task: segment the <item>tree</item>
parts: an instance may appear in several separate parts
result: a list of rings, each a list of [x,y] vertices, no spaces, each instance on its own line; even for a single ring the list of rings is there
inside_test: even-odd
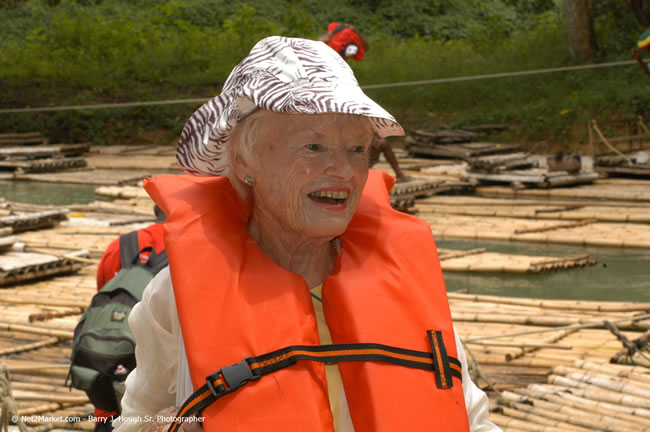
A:
[[[646,0],[626,0],[628,7],[632,13],[639,25],[643,27],[650,27],[650,3]]]
[[[568,33],[569,50],[574,58],[582,62],[586,62],[592,60],[597,47],[593,21],[592,4],[592,0],[565,0],[566,14],[566,18]]]

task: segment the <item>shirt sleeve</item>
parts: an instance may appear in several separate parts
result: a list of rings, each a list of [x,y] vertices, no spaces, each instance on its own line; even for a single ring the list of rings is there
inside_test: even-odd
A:
[[[121,263],[119,243],[119,238],[111,242],[103,254],[97,269],[97,290],[99,291],[108,281],[114,277],[116,273],[120,271],[121,267]]]
[[[489,402],[486,394],[480,389],[475,384],[472,380],[468,368],[467,359],[460,339],[454,329],[456,347],[457,347],[458,358],[461,363],[462,369],[462,383],[465,402],[469,420],[470,432],[492,432],[503,431],[498,427],[489,420]]]
[[[129,317],[129,325],[137,341],[135,350],[137,366],[127,377],[125,394],[122,400],[122,416],[113,423],[115,430],[120,432],[135,431],[146,425],[157,412],[165,408],[176,405],[176,390],[179,349],[180,326],[176,309],[169,268],[167,267],[158,273],[145,289],[142,300],[134,306]]]

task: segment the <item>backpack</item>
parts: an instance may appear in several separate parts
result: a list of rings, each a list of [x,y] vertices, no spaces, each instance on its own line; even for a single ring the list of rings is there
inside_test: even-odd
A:
[[[133,306],[141,300],[144,289],[152,278],[168,264],[166,250],[157,255],[152,246],[138,250],[138,232],[134,231],[120,237],[120,250],[121,270],[95,294],[74,331],[72,347],[71,365],[68,376],[71,380],[71,386],[86,392],[91,403],[96,407],[106,411],[119,412],[121,396],[119,389],[129,372],[135,368],[135,339],[128,325],[128,317]],[[150,256],[145,264],[140,264],[140,252],[150,251]]]

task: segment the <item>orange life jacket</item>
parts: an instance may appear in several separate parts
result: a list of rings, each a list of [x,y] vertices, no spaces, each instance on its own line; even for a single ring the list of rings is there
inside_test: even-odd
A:
[[[309,290],[303,278],[280,267],[264,254],[246,230],[250,212],[240,201],[227,178],[164,175],[145,182],[145,189],[168,216],[164,228],[175,297],[191,376],[195,389],[205,384],[206,377],[222,367],[290,345],[319,345],[316,321]],[[432,352],[426,329],[440,330],[443,344],[440,349],[451,357],[457,356],[451,317],[436,249],[430,228],[426,222],[391,209],[387,192],[395,181],[387,174],[371,171],[357,211],[341,240],[342,247],[333,272],[324,282],[322,291],[325,316],[334,344],[372,342],[421,351]],[[469,431],[461,381],[454,376],[443,390],[437,386],[434,372],[377,362],[338,363],[355,431]],[[205,431],[333,431],[324,366],[317,362],[299,361],[294,365],[265,376],[217,400],[203,411]]]

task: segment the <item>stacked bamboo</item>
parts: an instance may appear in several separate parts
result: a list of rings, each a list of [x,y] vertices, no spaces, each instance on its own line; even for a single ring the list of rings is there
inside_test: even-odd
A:
[[[447,214],[473,216],[538,219],[575,220],[592,220],[608,222],[650,223],[650,204],[636,203],[609,203],[565,201],[557,201],[553,202],[516,199],[493,199],[474,197],[461,197],[450,196],[446,197],[437,197],[419,200],[415,208],[421,213]]]
[[[439,239],[455,238],[460,239],[517,241],[579,245],[636,248],[650,248],[650,225],[644,224],[614,223],[602,223],[591,221],[583,221],[570,224],[565,221],[553,219],[549,220],[536,220],[512,218],[478,217],[456,215],[452,218],[442,214],[426,213],[421,212],[417,215],[424,219],[430,224],[434,236]]]
[[[134,184],[142,180],[150,174],[143,173],[135,173],[131,170],[107,169],[85,169],[81,170],[74,170],[52,173],[38,173],[14,174],[15,179],[47,182],[52,183],[71,183],[78,184],[111,185]]]
[[[650,310],[650,304],[610,302],[558,301],[495,297],[450,293],[449,300],[457,332],[465,342],[468,356],[477,360],[483,374],[475,380],[484,388],[489,381],[500,391],[522,395],[529,384],[546,384],[549,374],[579,379],[556,366],[574,367],[577,359],[599,364],[600,374],[622,369],[608,365],[608,361],[623,346],[604,324],[605,319],[615,323],[631,341],[650,325],[647,314]],[[60,413],[67,415],[90,410],[81,393],[73,392],[70,399],[55,399],[62,394],[70,351],[69,342],[81,312],[95,292],[94,266],[87,266],[77,275],[62,277],[9,289],[0,293],[0,359],[9,365],[20,412]],[[500,413],[493,413],[493,420],[504,428],[515,427],[521,418],[535,419],[519,405],[519,401],[510,405],[499,404]],[[101,235],[68,232],[70,236],[105,237]],[[60,227],[64,231],[73,229]]]
[[[586,255],[574,257],[566,257],[530,256],[489,252],[482,248],[465,251],[438,249],[441,265],[444,272],[460,272],[523,273],[544,273],[584,267],[596,264],[595,260]]]
[[[54,275],[79,271],[82,265],[88,263],[88,252],[81,247],[75,248],[67,247],[64,252],[47,249],[42,249],[34,245],[25,245],[18,236],[8,234],[15,233],[24,234],[45,228],[57,226],[60,222],[67,219],[68,210],[63,208],[55,209],[47,207],[28,205],[17,205],[13,203],[3,202],[5,208],[1,210],[4,215],[0,217],[0,232],[4,235],[0,239],[0,287]],[[30,235],[39,236],[38,232]]]
[[[45,425],[66,430],[92,430],[95,425],[84,419],[94,411],[84,393],[75,389],[70,390],[65,384],[69,366],[70,346],[73,331],[84,309],[95,291],[95,277],[96,267],[86,267],[77,275],[56,278],[4,290],[0,294],[0,359],[0,363],[7,365],[10,373],[12,393],[17,405],[19,415],[31,426]],[[78,417],[81,421],[57,423],[57,418]]]
[[[123,199],[148,199],[149,197],[146,191],[140,186],[101,186],[96,189],[95,192],[97,195],[114,198]]]
[[[92,148],[90,153],[85,156],[89,166],[96,169],[129,169],[146,170],[151,171],[150,176],[156,173],[172,171],[175,172],[180,172],[175,155],[177,149],[173,146],[145,145],[137,146],[132,146],[117,145],[119,146],[99,147]]]
[[[630,340],[643,334],[640,330],[650,326],[650,303],[597,302],[524,299],[450,293],[449,298],[456,329],[463,342],[475,380],[481,387],[489,387],[492,406],[491,420],[507,431],[569,431],[623,431],[650,430],[650,369],[646,368],[609,364],[610,358],[620,351],[622,345],[603,323],[607,320],[614,322]]]
[[[492,415],[492,420],[501,425],[505,430],[548,430],[555,430],[636,432],[650,430],[650,369],[640,367],[609,365],[577,360],[570,366],[555,366],[545,384],[533,384],[511,391],[504,391],[499,398],[499,406]]]
[[[0,146],[29,145],[44,145],[48,144],[48,139],[42,136],[41,132],[32,132],[28,133],[6,133],[0,134]]]
[[[512,188],[496,186],[482,186],[475,189],[476,194],[484,196],[530,197],[584,199],[597,200],[632,201],[650,201],[650,188],[645,184],[629,184],[624,187],[606,182],[601,182],[599,180],[590,185],[584,185],[568,188],[534,189],[513,190]]]
[[[86,161],[80,156],[89,149],[89,144],[34,145],[34,142],[26,141],[20,146],[0,148],[0,169],[7,171],[14,171],[17,175],[26,172],[51,172],[68,169],[82,168],[86,166]]]

